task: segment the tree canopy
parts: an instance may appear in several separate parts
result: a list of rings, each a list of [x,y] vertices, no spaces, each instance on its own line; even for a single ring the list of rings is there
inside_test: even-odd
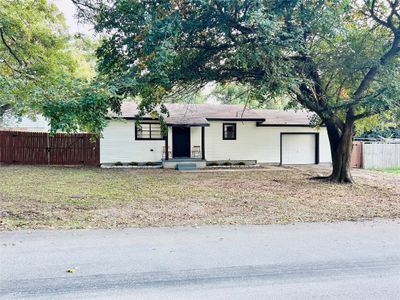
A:
[[[24,103],[26,99],[31,99],[30,94],[48,78],[62,76],[66,73],[70,74],[74,68],[74,60],[68,55],[63,52],[68,39],[64,33],[63,19],[56,9],[54,5],[49,5],[44,1],[14,1],[0,0],[0,82],[1,84],[0,105],[17,107]]]
[[[95,75],[95,44],[83,37],[71,37],[66,31],[63,15],[58,11],[56,6],[45,0],[0,0],[0,116],[7,110],[11,110],[16,114],[33,114],[40,113],[49,118],[53,132],[60,130],[69,132],[79,130],[86,130],[99,134],[104,126],[110,94],[100,83],[91,80]]]
[[[360,117],[373,114],[387,108],[399,100],[387,96],[398,90],[398,15],[399,1],[388,1],[377,4],[373,1],[366,1],[363,5],[349,1],[200,1],[118,1],[111,5],[99,5],[95,28],[108,35],[98,51],[100,70],[118,85],[121,93],[137,94],[154,99],[164,95],[173,94],[178,87],[200,86],[211,81],[223,82],[234,81],[251,84],[258,93],[271,96],[288,92],[296,98],[301,94],[300,84],[308,85],[314,80],[311,76],[317,76],[326,95],[326,108],[320,107],[321,115],[340,111],[345,107],[353,106],[364,113]],[[369,81],[370,76],[363,80],[370,68],[373,74],[378,73],[379,77],[374,77],[374,82]],[[312,95],[318,90],[315,86],[308,92]],[[389,16],[390,25],[386,23],[385,16]],[[310,72],[313,66],[318,74]],[[386,56],[381,60],[382,54],[387,52]],[[380,66],[380,60],[386,68]]]

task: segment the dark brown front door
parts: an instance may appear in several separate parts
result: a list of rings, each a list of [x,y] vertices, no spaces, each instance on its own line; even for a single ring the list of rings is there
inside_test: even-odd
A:
[[[190,128],[188,127],[173,127],[173,158],[189,158],[190,156]]]

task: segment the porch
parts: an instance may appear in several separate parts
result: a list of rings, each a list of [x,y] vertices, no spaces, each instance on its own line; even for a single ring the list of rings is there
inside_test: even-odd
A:
[[[163,147],[163,151],[162,163],[164,168],[177,168],[181,167],[185,168],[185,166],[189,168],[203,168],[206,166],[205,139],[205,127],[209,127],[209,123],[205,119],[197,120],[197,122],[184,122],[182,119],[168,124],[168,133],[165,139],[165,144]]]

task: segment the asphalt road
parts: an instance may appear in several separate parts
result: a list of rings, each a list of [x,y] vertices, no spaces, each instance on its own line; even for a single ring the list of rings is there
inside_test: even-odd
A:
[[[0,232],[0,299],[7,299],[157,299],[400,299],[400,221],[375,221],[373,222],[325,224],[301,224],[281,226],[220,226],[102,230]],[[66,271],[72,268],[76,269],[73,274]]]

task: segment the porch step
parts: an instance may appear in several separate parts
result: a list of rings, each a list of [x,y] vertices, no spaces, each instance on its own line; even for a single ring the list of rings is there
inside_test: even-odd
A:
[[[197,169],[197,165],[194,163],[186,163],[184,164],[176,164],[176,170],[195,170]]]
[[[162,162],[163,168],[167,168],[181,170],[190,170],[201,169],[206,167],[206,161],[204,160],[199,159],[195,159],[189,158],[191,159],[179,159],[163,160]]]

